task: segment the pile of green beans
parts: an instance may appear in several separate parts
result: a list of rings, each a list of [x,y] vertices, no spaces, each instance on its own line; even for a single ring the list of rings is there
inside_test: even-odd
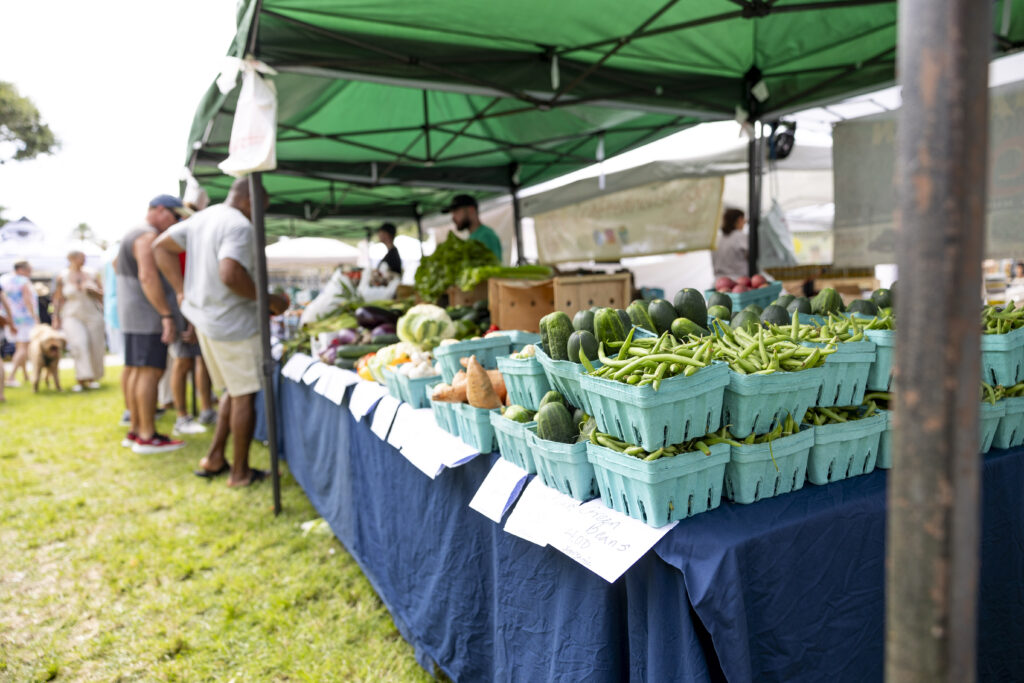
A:
[[[792,417],[791,415],[787,415],[785,420],[779,423],[768,433],[761,435],[757,435],[752,433],[738,442],[728,432],[727,427],[723,427],[718,434],[731,440],[732,445],[736,446],[768,443],[781,438],[791,436],[799,432],[800,426]]]
[[[856,406],[826,408],[822,407],[810,408],[805,415],[804,423],[820,426],[827,424],[851,422],[873,416],[878,410],[876,404],[872,401],[866,405]]]
[[[590,433],[590,441],[595,444],[626,455],[645,461],[653,461],[665,457],[673,457],[680,454],[701,452],[706,456],[711,455],[710,446],[722,443],[727,443],[738,445],[735,441],[715,433],[670,446],[660,448],[652,452],[648,452],[640,446],[634,445],[607,434],[595,430]]]
[[[678,375],[690,376],[709,365],[714,359],[712,338],[694,339],[682,342],[667,332],[657,338],[634,338],[635,328],[632,328],[625,341],[620,343],[612,342],[608,346],[619,354],[614,359],[607,355],[604,343],[599,346],[599,358],[603,366],[597,369],[581,354],[581,360],[591,375],[638,386],[651,385],[656,392],[664,379]]]
[[[803,337],[804,341],[824,343],[831,342],[856,342],[865,340],[864,332],[869,321],[861,319],[840,317],[830,314],[828,320],[821,326],[812,326],[814,332]]]
[[[1024,326],[1024,308],[1017,308],[1011,300],[1005,307],[1001,309],[995,306],[986,306],[982,313],[982,334],[1004,334]]]
[[[801,342],[814,333],[814,328],[797,324],[767,329],[760,327],[752,333],[740,328],[734,330],[725,325],[715,324],[720,336],[713,337],[714,358],[728,363],[731,369],[740,374],[771,374],[778,371],[793,372],[817,367],[823,364],[827,356],[836,351],[836,347],[833,343],[824,348],[803,346]]]

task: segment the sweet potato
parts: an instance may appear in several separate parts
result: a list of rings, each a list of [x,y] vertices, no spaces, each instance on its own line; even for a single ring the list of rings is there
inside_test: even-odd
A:
[[[502,404],[487,373],[477,360],[475,356],[471,356],[467,367],[466,392],[469,404],[474,407],[485,409],[492,409],[499,408]]]
[[[431,398],[435,401],[445,402],[460,403],[466,402],[467,398],[466,391],[466,384],[464,383],[457,387],[443,383],[435,386],[431,394]]]
[[[507,389],[501,371],[495,369],[485,370],[499,399],[503,404],[505,403],[508,395]]]

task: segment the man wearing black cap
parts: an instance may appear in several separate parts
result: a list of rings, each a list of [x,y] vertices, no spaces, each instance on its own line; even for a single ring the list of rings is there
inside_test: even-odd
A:
[[[460,231],[469,231],[468,239],[479,241],[494,253],[502,261],[502,249],[500,241],[493,229],[480,223],[477,202],[471,195],[456,195],[444,212],[451,213],[453,224]]]
[[[175,318],[179,314],[174,290],[158,270],[153,252],[153,243],[158,236],[190,213],[178,198],[168,195],[159,195],[150,201],[144,224],[128,232],[121,241],[115,267],[119,317],[125,339],[125,398],[131,421],[131,430],[121,443],[141,455],[181,449],[185,444],[156,432],[155,421],[158,382],[166,367],[168,345],[175,340],[177,333]]]

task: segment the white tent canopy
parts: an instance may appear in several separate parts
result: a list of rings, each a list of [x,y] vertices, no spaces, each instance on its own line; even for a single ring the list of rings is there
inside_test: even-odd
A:
[[[335,267],[345,264],[357,264],[360,254],[357,248],[335,239],[319,237],[303,237],[291,239],[282,238],[277,242],[266,247],[267,264],[269,269],[281,270],[308,267],[306,268]]]
[[[77,240],[63,240],[47,237],[46,232],[27,218],[22,218],[17,221],[9,222],[0,228],[0,273],[6,273],[13,269],[13,264],[19,261],[27,261],[33,269],[33,276],[54,276],[67,267],[67,254],[72,251],[79,251],[86,255],[86,267],[98,270],[102,265],[103,249],[92,242]]]

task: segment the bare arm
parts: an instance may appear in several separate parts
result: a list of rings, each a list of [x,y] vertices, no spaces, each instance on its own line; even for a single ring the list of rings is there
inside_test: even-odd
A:
[[[219,261],[219,273],[221,281],[234,293],[244,298],[251,300],[257,300],[255,284],[250,275],[240,263],[230,258],[224,258]]]
[[[178,255],[185,250],[165,233],[157,238],[153,245],[153,251],[156,263],[160,271],[168,281],[180,299],[183,292],[183,282]]]
[[[64,303],[63,286],[63,276],[58,276],[56,280],[55,289],[53,297],[53,301],[54,311],[52,316],[54,329],[61,330],[61,315]]]
[[[30,312],[36,324],[40,323],[38,310],[38,306],[33,306],[31,305],[34,300],[34,292],[30,284],[23,285],[22,292],[23,300]]]
[[[13,317],[5,292],[0,291],[0,304],[2,304],[5,314],[6,324],[13,332],[17,332]],[[1,377],[0,381],[2,381]]]
[[[154,258],[153,247],[154,236],[150,234],[143,234],[135,240],[133,247],[134,254],[138,265],[138,277],[143,291],[147,299],[161,317],[163,330],[162,339],[167,344],[171,343],[176,335],[175,324],[165,297],[158,269]]]

